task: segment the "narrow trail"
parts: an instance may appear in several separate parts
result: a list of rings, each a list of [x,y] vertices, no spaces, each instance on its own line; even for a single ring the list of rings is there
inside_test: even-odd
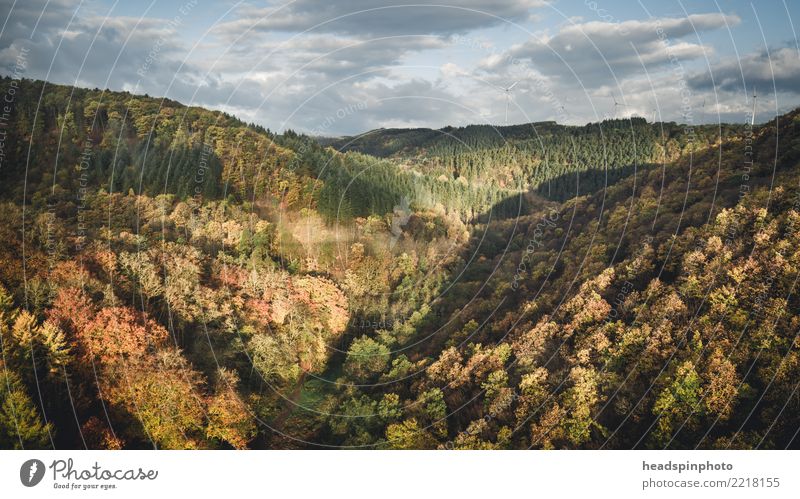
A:
[[[282,427],[285,422],[297,407],[297,403],[305,381],[306,375],[305,370],[301,375],[296,386],[289,395],[285,397],[285,407],[273,422],[272,426],[277,430],[282,431]]]

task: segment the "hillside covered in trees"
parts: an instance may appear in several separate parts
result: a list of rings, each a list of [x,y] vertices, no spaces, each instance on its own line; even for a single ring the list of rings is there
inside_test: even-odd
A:
[[[379,129],[357,136],[329,141],[331,146],[341,151],[357,151],[380,157],[392,158],[407,168],[445,179],[455,179],[471,185],[484,185],[524,192],[535,189],[538,194],[559,201],[596,192],[641,169],[662,165],[696,151],[707,149],[742,131],[743,126],[731,125],[691,127],[691,133],[687,133],[687,127],[676,123],[647,123],[644,118],[635,117],[587,124],[583,126],[565,126],[550,122],[544,122],[510,126],[473,125],[459,128],[447,127],[438,130],[424,129]]]
[[[797,448],[800,422],[800,308],[796,287],[800,269],[800,113],[794,111],[763,125],[690,126],[630,119],[567,127],[555,124],[377,131],[325,145],[297,133],[276,134],[221,113],[150,97],[4,78],[0,92],[16,89],[11,118],[3,124],[0,194],[0,448],[351,448],[498,449],[525,448]]]

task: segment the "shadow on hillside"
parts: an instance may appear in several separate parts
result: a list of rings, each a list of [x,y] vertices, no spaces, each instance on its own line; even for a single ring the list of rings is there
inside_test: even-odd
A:
[[[733,161],[718,163],[719,148],[711,147],[664,165],[631,166],[608,172],[595,170],[559,177],[550,183],[550,197],[563,201],[572,198],[565,193],[575,192],[585,197],[561,205],[543,200],[541,187],[537,192],[505,199],[473,220],[470,237],[448,269],[448,277],[440,295],[429,304],[431,310],[416,327],[416,335],[398,349],[413,362],[428,359],[435,360],[444,349],[453,346],[469,352],[469,344],[491,346],[509,340],[516,333],[529,330],[542,316],[552,314],[576,293],[586,279],[597,276],[606,268],[634,256],[644,241],[665,248],[675,235],[703,224],[722,209],[734,206],[739,199],[739,164]],[[460,388],[444,395],[466,403],[446,420],[450,436],[465,431],[470,422],[485,415],[482,397],[470,399],[469,390]],[[625,419],[606,422],[618,432],[609,447],[628,448],[638,445],[637,438],[648,433],[652,420]],[[660,211],[634,210],[643,190],[657,193]],[[773,173],[772,162],[752,169],[752,187],[766,185]],[[602,296],[610,304],[621,290],[616,280]],[[610,223],[611,213],[627,213],[636,223],[629,227],[624,216]],[[658,276],[671,283],[676,276],[674,267]],[[641,291],[653,276],[635,282],[636,291]],[[366,389],[377,395],[386,390],[385,384]],[[416,381],[412,378],[404,382],[405,388],[391,388],[407,392]],[[767,133],[759,147],[765,151],[770,150],[769,137]],[[354,331],[350,339],[364,331]]]
[[[642,165],[629,165],[615,169],[594,168],[583,171],[560,175],[538,186],[534,191],[538,195],[550,200],[560,202],[573,198],[597,193],[623,179],[638,173],[643,173],[651,169],[659,167],[659,165],[649,164]]]

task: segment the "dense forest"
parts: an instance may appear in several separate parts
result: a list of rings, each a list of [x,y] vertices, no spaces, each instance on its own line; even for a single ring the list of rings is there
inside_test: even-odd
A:
[[[763,125],[692,126],[627,119],[567,127],[548,122],[508,127],[383,130],[323,143],[295,132],[278,134],[227,115],[158,98],[3,78],[0,93],[15,95],[9,118],[0,123],[0,349],[0,448],[324,448],[459,449],[798,448],[800,419],[800,306],[795,288],[800,273],[800,112],[794,111]]]
[[[375,156],[395,159],[403,167],[445,179],[455,179],[471,185],[479,185],[522,192],[535,190],[539,195],[562,202],[573,197],[596,192],[639,170],[663,165],[693,152],[707,149],[743,131],[743,126],[729,125],[688,127],[674,123],[647,123],[644,118],[635,117],[628,119],[608,120],[583,126],[565,126],[550,122],[498,127],[487,125],[474,125],[460,128],[448,127],[439,130],[423,129],[379,129],[357,136],[328,141],[331,146],[341,151],[358,151]]]

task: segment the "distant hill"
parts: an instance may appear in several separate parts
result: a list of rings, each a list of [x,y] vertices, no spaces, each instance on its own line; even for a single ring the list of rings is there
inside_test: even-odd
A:
[[[62,188],[71,189],[81,183],[104,187],[109,192],[126,192],[130,189],[152,195],[171,193],[183,197],[199,195],[212,199],[232,194],[245,198],[263,192],[277,193],[282,181],[297,181],[295,175],[286,168],[294,155],[292,151],[275,143],[275,137],[260,127],[247,124],[227,114],[195,107],[188,107],[171,100],[133,95],[129,93],[82,89],[29,80],[20,80],[8,131],[7,157],[1,174],[6,180],[26,176],[28,183],[4,182],[0,189],[19,197],[23,186],[30,192],[45,191],[55,183]],[[12,80],[5,78],[0,81],[0,88],[7,88]]]
[[[509,126],[472,125],[464,127],[447,127],[440,129],[378,129],[357,136],[341,138],[327,143],[340,151],[354,151],[394,159],[430,175],[464,179],[470,184],[489,185],[518,190],[535,190],[541,195],[561,201],[583,194],[595,192],[638,169],[642,169],[670,162],[691,151],[705,148],[720,140],[742,131],[743,125],[703,126],[693,128],[691,136],[687,135],[685,126],[674,123],[648,123],[641,117],[606,121],[579,126],[563,126],[551,121]]]

